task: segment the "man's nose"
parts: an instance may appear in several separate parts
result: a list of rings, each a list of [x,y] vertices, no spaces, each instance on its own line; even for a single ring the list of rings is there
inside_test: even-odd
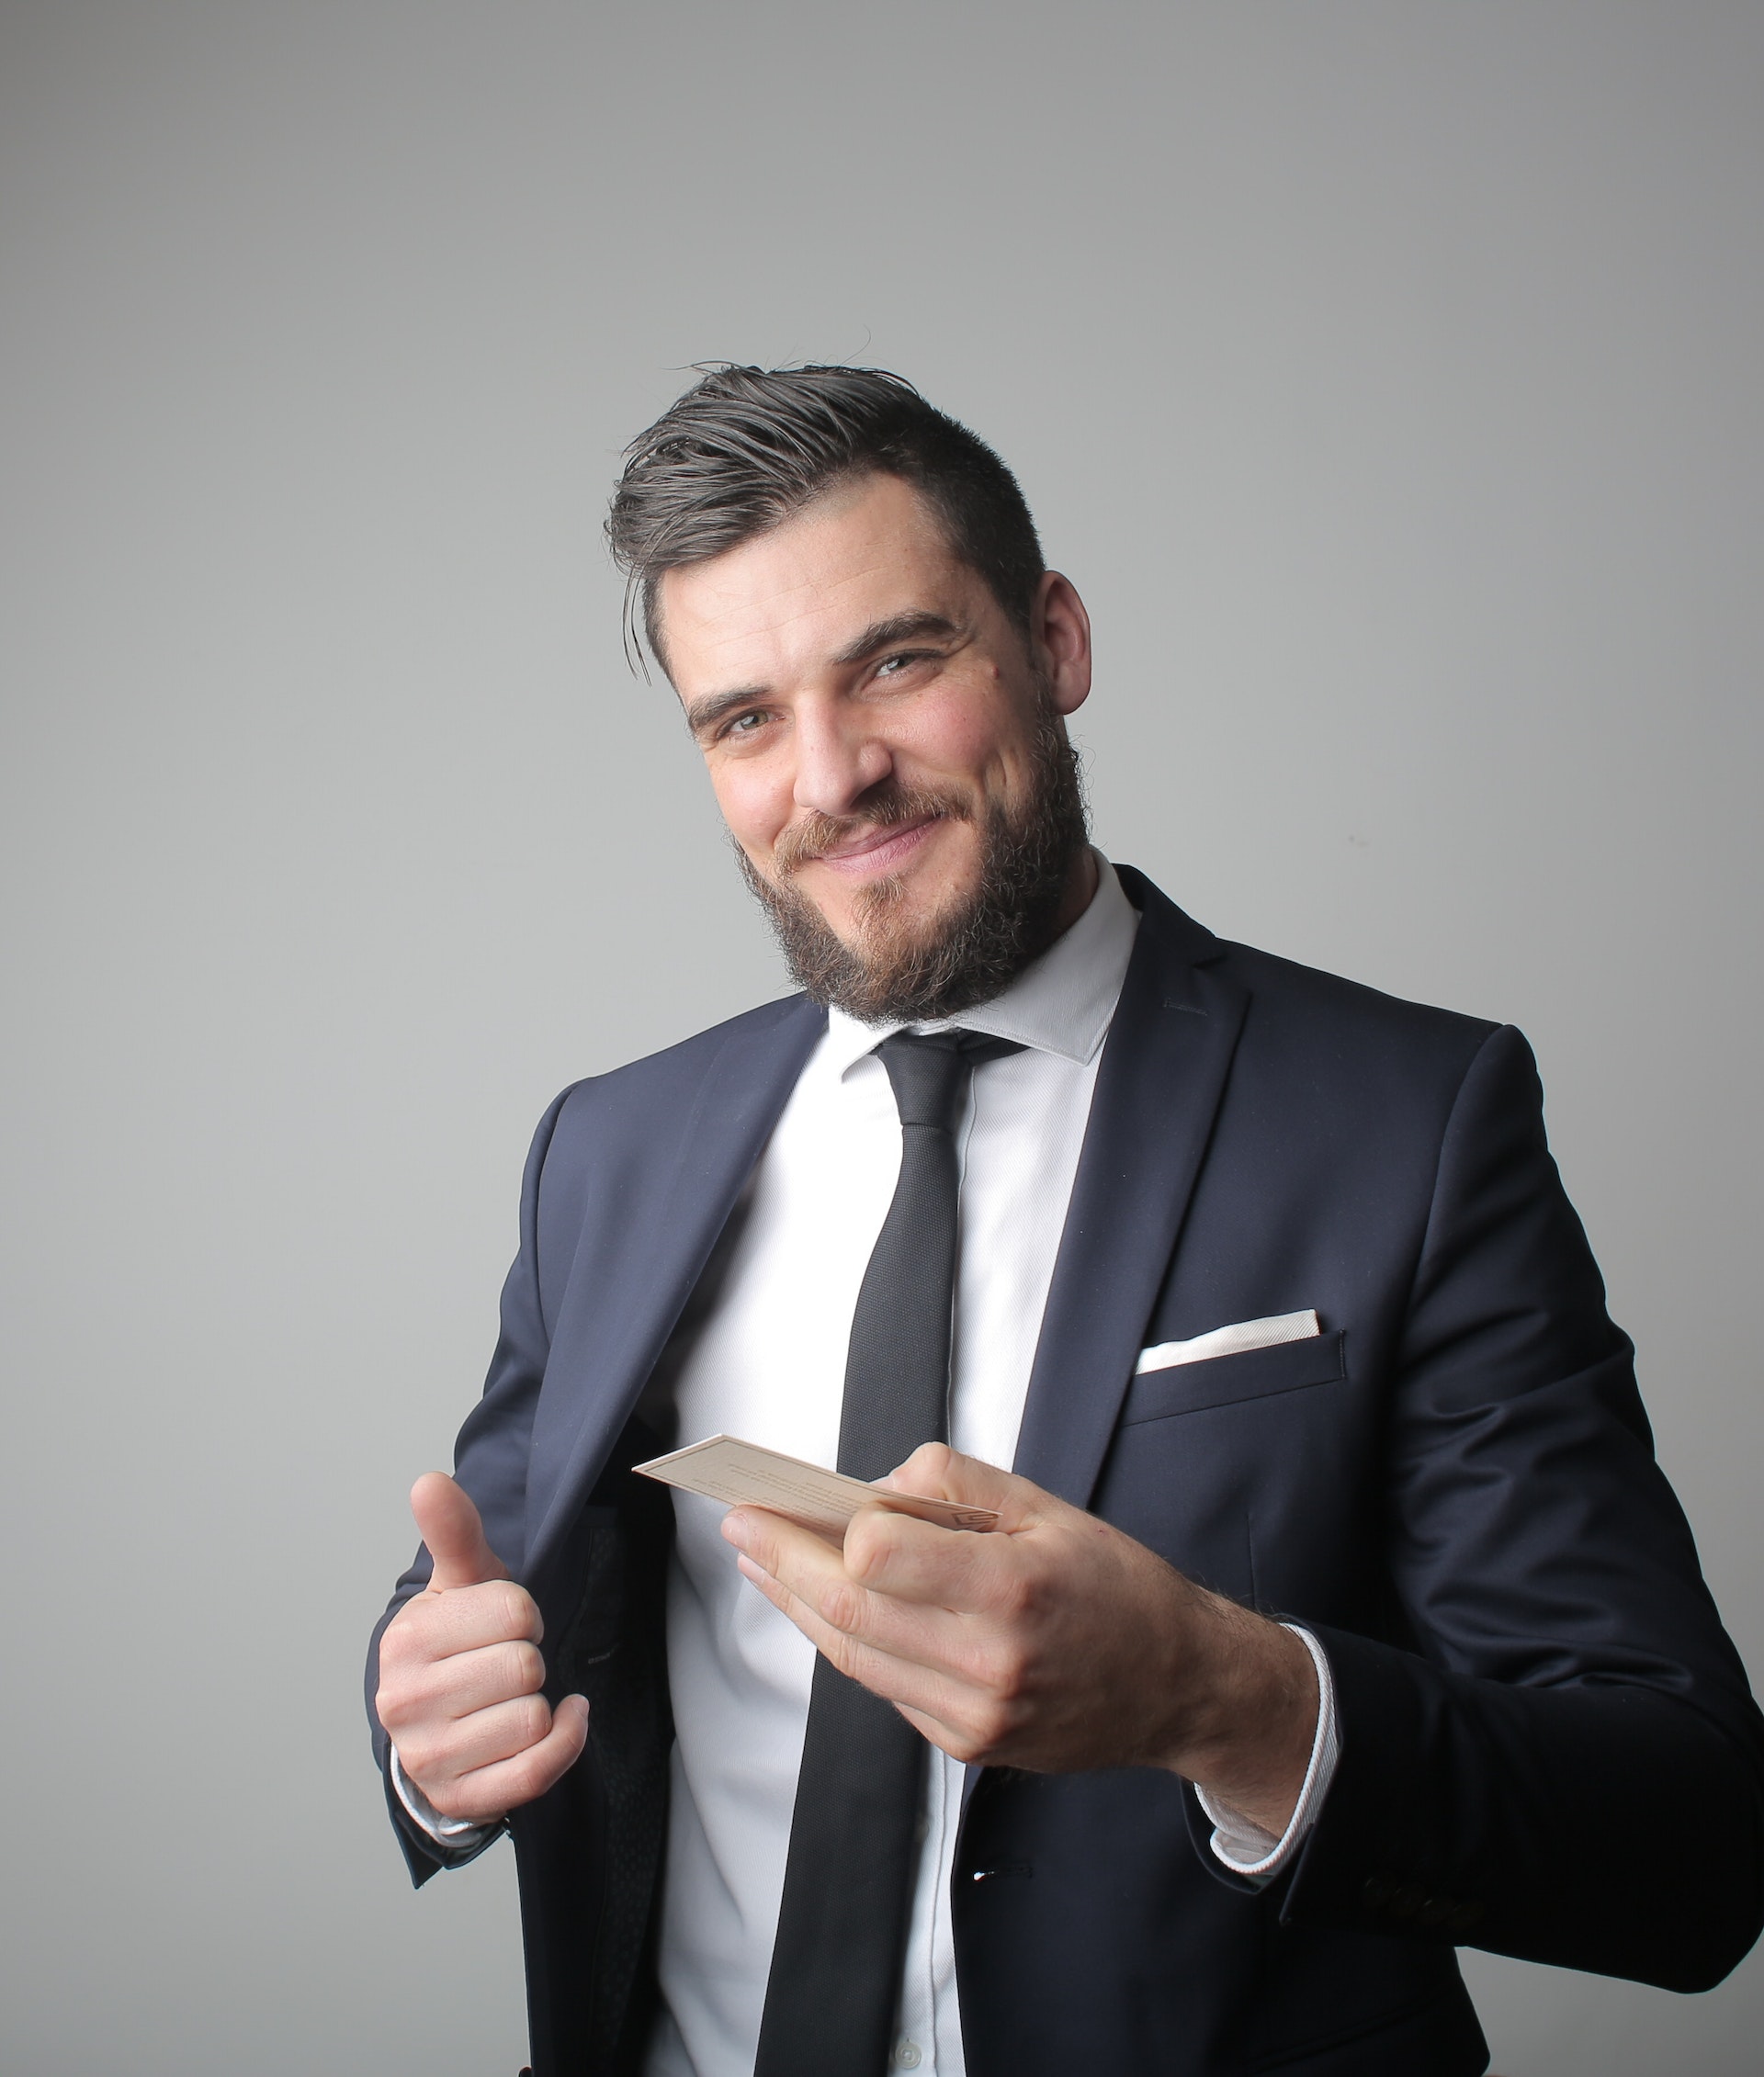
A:
[[[893,756],[885,743],[848,715],[808,713],[797,716],[796,767],[792,798],[797,810],[836,817],[850,815],[862,796],[890,774]]]

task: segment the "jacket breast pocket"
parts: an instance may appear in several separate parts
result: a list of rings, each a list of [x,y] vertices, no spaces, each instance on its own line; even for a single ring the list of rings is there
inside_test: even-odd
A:
[[[1337,1382],[1345,1377],[1345,1330],[1142,1373],[1133,1381],[1118,1425],[1125,1428],[1213,1407]]]

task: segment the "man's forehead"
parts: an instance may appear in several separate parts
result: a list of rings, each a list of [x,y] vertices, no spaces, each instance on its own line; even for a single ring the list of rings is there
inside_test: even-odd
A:
[[[976,580],[953,555],[934,516],[910,486],[895,478],[875,478],[829,494],[788,521],[721,556],[664,574],[659,588],[660,617],[675,683],[753,675],[754,667],[806,666],[839,654],[861,628],[924,613],[956,619]]]

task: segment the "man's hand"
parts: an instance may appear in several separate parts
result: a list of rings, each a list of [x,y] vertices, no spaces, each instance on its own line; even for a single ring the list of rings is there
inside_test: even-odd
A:
[[[1303,1642],[1280,1626],[1198,1586],[1129,1537],[1017,1477],[934,1444],[923,1446],[883,1484],[1000,1510],[997,1531],[959,1533],[877,1508],[859,1510],[839,1547],[773,1513],[752,1507],[732,1510],[722,1526],[744,1573],[841,1670],[892,1702],[925,1737],[956,1758],[1052,1773],[1143,1764],[1176,1770],[1277,1837],[1288,1824],[1306,1775],[1319,1706],[1315,1666]]]
[[[564,1699],[554,1713],[543,1697],[542,1622],[536,1604],[489,1548],[475,1505],[452,1478],[435,1472],[419,1478],[410,1496],[413,1513],[434,1562],[430,1585],[407,1602],[382,1634],[376,1707],[406,1776],[444,1816],[490,1824],[548,1789],[577,1761],[587,1737],[588,1703],[578,1694]]]

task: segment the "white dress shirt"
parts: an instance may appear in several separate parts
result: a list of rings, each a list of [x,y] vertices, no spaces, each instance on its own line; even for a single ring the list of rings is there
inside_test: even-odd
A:
[[[669,1581],[667,1656],[676,1728],[659,1960],[663,2008],[645,2066],[646,2077],[750,2077],[782,1889],[815,1654],[810,1643],[741,1576],[719,1531],[723,1505],[676,1490],[677,1536]],[[898,1180],[901,1138],[893,1091],[874,1047],[899,1024],[864,1025],[836,1009],[786,1105],[738,1212],[713,1298],[673,1339],[644,1396],[649,1419],[675,1446],[722,1431],[831,1466],[836,1460],[847,1345],[858,1289]],[[952,1354],[949,1439],[960,1452],[1010,1466],[1102,1055],[1139,921],[1110,865],[1099,857],[1099,888],[1082,917],[997,999],[950,1022],[1019,1042],[1025,1050],[979,1066],[957,1125],[960,1241]],[[897,2068],[964,2077],[949,1895],[965,1768],[929,1747],[927,1796],[894,2052]],[[1308,1635],[1323,1699],[1306,1789],[1285,1836],[1277,1840],[1209,1801],[1216,1854],[1253,1879],[1272,1878],[1308,1830],[1333,1773],[1335,1736],[1327,1662]],[[444,1844],[469,1848],[482,1834],[436,1818],[412,1786],[394,1775],[407,1805]]]

